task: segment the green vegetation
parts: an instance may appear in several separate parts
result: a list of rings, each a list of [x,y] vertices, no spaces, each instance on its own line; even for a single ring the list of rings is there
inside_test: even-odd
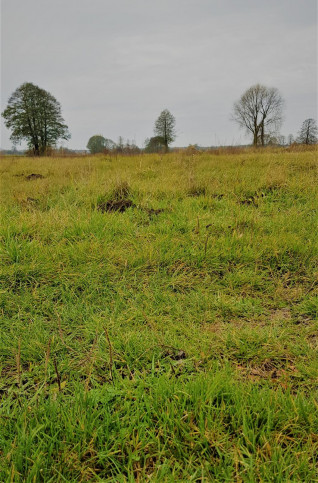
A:
[[[164,109],[160,114],[158,118],[155,123],[154,131],[155,135],[155,138],[151,138],[153,144],[154,141],[160,144],[163,143],[166,152],[168,152],[169,144],[176,139],[176,132],[175,125],[176,123],[175,118],[168,109]]]
[[[132,482],[217,481],[256,482],[317,481],[318,427],[318,287],[317,213],[318,201],[316,151],[285,150],[243,151],[239,153],[144,155],[132,157],[32,158],[0,158],[1,177],[0,270],[1,361],[0,406],[0,482],[64,482],[95,481]]]
[[[18,88],[14,92],[10,97],[6,108],[2,114],[5,120],[6,127],[12,130],[10,138],[15,145],[23,140],[27,141],[30,150],[36,155],[46,155],[59,139],[69,140],[70,135],[61,113],[61,106],[52,94],[31,83],[25,82]]]
[[[91,137],[90,138],[87,144],[87,148],[90,152],[91,154],[102,153],[106,151],[106,150],[110,150],[115,148],[115,144],[112,140],[104,138],[102,135],[95,135]]]

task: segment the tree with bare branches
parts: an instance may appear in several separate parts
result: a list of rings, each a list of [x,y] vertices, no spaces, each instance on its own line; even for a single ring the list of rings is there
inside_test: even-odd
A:
[[[277,133],[282,122],[283,99],[279,92],[276,88],[269,88],[260,84],[256,84],[245,91],[239,100],[234,105],[233,114],[232,119],[236,122],[249,133],[253,134],[253,145],[256,146],[260,145],[264,146],[269,135]]]
[[[307,118],[303,123],[298,135],[297,140],[300,144],[316,144],[318,140],[317,134],[318,134],[317,124],[315,120],[311,118]]]

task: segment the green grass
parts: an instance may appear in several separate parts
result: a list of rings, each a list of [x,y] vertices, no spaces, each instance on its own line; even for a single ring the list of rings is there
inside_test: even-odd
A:
[[[211,481],[230,482],[282,482],[318,481],[318,241],[318,167],[316,151],[244,151],[240,154],[171,154],[164,156],[57,158],[1,158],[0,253],[0,482],[83,482],[90,481],[137,482]],[[124,212],[104,211],[108,201],[129,200],[132,205]],[[39,172],[44,178],[27,180],[26,175]]]

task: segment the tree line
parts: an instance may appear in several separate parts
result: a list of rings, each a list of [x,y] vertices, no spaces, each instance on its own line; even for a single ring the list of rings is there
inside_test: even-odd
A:
[[[25,140],[29,148],[34,155],[45,155],[60,140],[67,140],[71,137],[61,113],[61,105],[52,94],[31,83],[25,83],[16,89],[9,99],[7,107],[2,113],[7,128],[11,130],[10,138],[15,145]],[[256,84],[245,91],[240,98],[233,106],[232,119],[235,122],[251,136],[253,146],[265,146],[277,138],[283,119],[284,100],[276,88],[269,88],[260,84]],[[154,123],[154,136],[146,139],[145,146],[145,152],[167,152],[171,143],[176,139],[176,118],[165,108]],[[94,135],[88,141],[87,148],[91,153],[106,152],[128,153],[135,154],[141,150],[134,142],[125,141],[120,137],[117,144],[101,135]],[[304,121],[295,142],[302,144],[317,144],[317,125],[315,119],[309,118]]]

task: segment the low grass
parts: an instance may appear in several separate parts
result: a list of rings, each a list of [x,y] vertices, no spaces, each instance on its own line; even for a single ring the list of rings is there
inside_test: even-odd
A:
[[[318,209],[318,165],[315,151],[244,151],[236,153],[146,155],[115,159],[107,156],[43,159],[4,157],[0,159],[1,182],[0,247],[0,371],[0,480],[6,482],[81,482],[92,481],[129,482],[158,481],[282,482],[318,481],[318,256],[317,233]]]

